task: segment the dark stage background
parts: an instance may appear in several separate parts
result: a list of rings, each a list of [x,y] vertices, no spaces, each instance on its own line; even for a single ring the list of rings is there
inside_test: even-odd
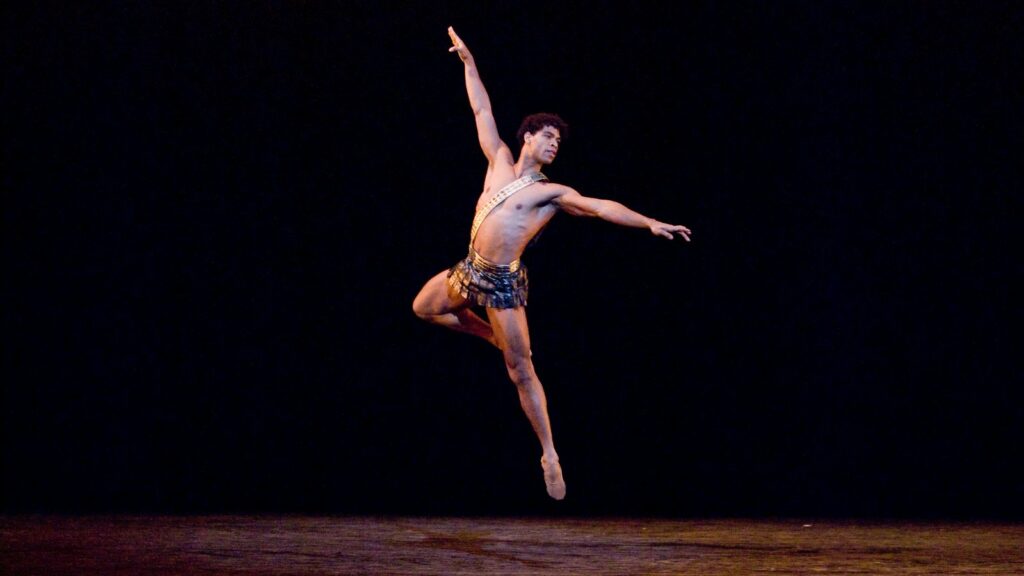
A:
[[[16,3],[3,8],[3,512],[263,512],[353,514],[758,515],[950,517],[1020,517],[1023,511],[1021,404],[1019,252],[1012,250],[1021,180],[1021,6],[1012,2],[889,2],[579,3],[293,2]],[[525,256],[533,284],[529,309],[536,365],[546,389],[570,495],[559,504],[544,495],[536,443],[496,351],[481,342],[424,324],[411,313],[411,300],[426,279],[462,257],[484,170],[458,58],[448,52],[447,26],[453,24],[475,54],[506,140],[512,141],[521,115],[541,110],[561,113],[572,126],[550,176],[589,195],[613,198],[651,216],[692,227],[693,243],[668,242],[639,230],[560,215]]]

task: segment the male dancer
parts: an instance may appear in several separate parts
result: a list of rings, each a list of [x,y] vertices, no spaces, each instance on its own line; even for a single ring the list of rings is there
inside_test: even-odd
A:
[[[615,201],[586,197],[570,187],[550,182],[539,170],[552,163],[560,147],[561,137],[568,127],[558,115],[543,113],[526,116],[517,134],[521,149],[517,160],[499,135],[489,99],[470,51],[451,26],[448,32],[453,45],[448,51],[457,53],[464,64],[466,88],[475,119],[480,146],[488,161],[483,190],[477,202],[477,211],[471,230],[468,256],[450,268],[442,271],[426,282],[414,300],[413,311],[422,319],[485,339],[502,351],[509,376],[517,388],[521,405],[541,444],[542,452],[541,464],[548,494],[559,501],[565,497],[566,487],[553,439],[544,390],[532,364],[530,341],[525,309],[528,287],[526,268],[520,263],[520,257],[527,245],[559,211],[575,216],[597,217],[618,225],[649,229],[653,234],[671,239],[677,234],[688,242],[690,231],[686,226],[666,224],[638,213]],[[486,321],[472,310],[474,306],[486,309]]]

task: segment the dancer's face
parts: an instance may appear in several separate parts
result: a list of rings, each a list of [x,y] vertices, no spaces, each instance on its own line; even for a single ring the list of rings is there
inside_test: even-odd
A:
[[[531,147],[532,154],[542,164],[551,164],[557,155],[561,139],[559,130],[550,126],[546,126],[536,132],[526,134],[524,138],[525,143]]]

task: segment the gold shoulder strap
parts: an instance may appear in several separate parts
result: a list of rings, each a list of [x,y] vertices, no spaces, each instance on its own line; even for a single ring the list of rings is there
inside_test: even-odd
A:
[[[472,225],[470,245],[472,245],[479,228],[491,211],[503,202],[510,196],[535,182],[549,179],[543,174],[537,171],[537,173],[525,175],[507,185],[500,190],[477,211]]]

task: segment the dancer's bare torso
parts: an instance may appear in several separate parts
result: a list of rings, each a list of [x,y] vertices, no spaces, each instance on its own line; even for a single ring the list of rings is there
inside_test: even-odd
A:
[[[519,258],[529,243],[559,210],[556,202],[569,188],[562,185],[540,180],[515,193],[494,209],[479,228],[473,246],[480,255],[496,264],[507,264]],[[484,190],[477,201],[477,210],[505,186],[519,177],[512,165],[488,169]]]

